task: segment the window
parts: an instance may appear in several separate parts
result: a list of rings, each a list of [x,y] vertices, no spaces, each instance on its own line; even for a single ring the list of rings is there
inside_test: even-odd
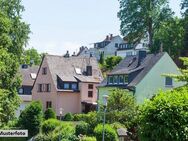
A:
[[[52,102],[51,101],[47,101],[46,104],[46,109],[53,107],[52,106]]]
[[[167,86],[168,88],[168,86],[172,87],[173,85],[173,83],[172,78],[168,77],[166,77],[165,80],[165,86]]]
[[[51,91],[51,85],[49,84],[45,84],[46,89],[45,87],[46,90],[44,91],[49,92]]]
[[[115,43],[115,47],[118,48],[118,43]]]
[[[126,56],[132,56],[132,54],[133,56],[132,51],[128,51],[127,53],[126,51]]]
[[[64,83],[64,89],[69,89],[69,83]]]
[[[124,82],[125,84],[128,83],[128,76],[126,74],[124,77]]]
[[[123,75],[120,75],[119,78],[119,84],[123,84],[124,82]]]
[[[77,84],[76,83],[72,83],[71,87],[73,91],[74,90],[77,90]]]
[[[45,68],[42,68],[42,74],[45,75],[47,74],[47,67],[43,67]]]
[[[88,89],[93,89],[93,84],[88,84]]]
[[[23,88],[20,88],[19,90],[19,94],[23,94],[24,92]]]
[[[117,84],[118,82],[118,76],[114,76],[114,84]]]
[[[113,84],[113,76],[109,76],[109,84]]]
[[[93,97],[93,91],[88,91],[88,97]]]
[[[42,92],[43,90],[43,85],[42,84],[38,84],[38,92]]]

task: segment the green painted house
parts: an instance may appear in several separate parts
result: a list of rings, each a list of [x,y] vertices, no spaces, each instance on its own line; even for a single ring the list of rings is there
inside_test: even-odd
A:
[[[110,94],[114,88],[118,88],[127,89],[135,96],[137,103],[142,104],[146,98],[147,99],[151,98],[160,90],[166,90],[181,86],[183,85],[183,83],[175,81],[174,79],[167,77],[163,76],[163,74],[167,74],[171,73],[176,74],[180,74],[180,71],[178,71],[178,68],[171,58],[167,53],[163,52],[156,54],[147,54],[146,51],[139,51],[137,56],[129,56],[125,58],[109,73],[108,74],[106,79],[99,85],[98,90],[98,97],[99,101],[102,101],[102,96]]]

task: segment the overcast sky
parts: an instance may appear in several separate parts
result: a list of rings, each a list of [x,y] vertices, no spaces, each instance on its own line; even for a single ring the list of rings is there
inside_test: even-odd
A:
[[[79,47],[83,45],[88,46],[95,42],[103,40],[107,34],[111,33],[115,35],[120,34],[119,29],[120,22],[117,17],[117,13],[119,9],[119,4],[118,0],[23,0],[23,4],[25,8],[23,15],[23,20],[30,24],[31,31],[29,44],[27,48],[35,47],[39,52],[46,52],[50,54],[56,54],[60,55],[65,54],[66,50],[68,50],[72,53],[74,51],[78,51]],[[180,16],[180,0],[170,0],[170,6],[176,13],[176,15]]]

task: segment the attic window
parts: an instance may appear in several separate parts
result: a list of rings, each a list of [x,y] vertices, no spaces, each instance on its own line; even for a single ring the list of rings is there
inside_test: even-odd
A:
[[[30,76],[33,80],[36,79],[36,73],[31,73]]]
[[[75,70],[76,74],[81,75],[82,73],[80,68],[75,68]]]

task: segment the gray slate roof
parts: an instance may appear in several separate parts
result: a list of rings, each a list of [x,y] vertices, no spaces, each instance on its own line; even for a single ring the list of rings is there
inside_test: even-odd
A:
[[[33,67],[28,66],[28,68],[24,68],[20,67],[19,71],[22,77],[22,85],[27,86],[33,86],[35,79],[32,79],[31,77],[31,73],[35,73],[37,75],[39,67],[40,66],[31,66]]]
[[[138,55],[134,56],[129,56],[125,58],[109,73],[108,74],[108,75],[125,74],[129,74],[136,71],[140,70],[140,73],[127,85],[130,87],[137,85],[145,76],[151,69],[161,58],[165,53],[163,52],[164,53],[152,54],[148,54],[145,58],[141,63],[142,64],[138,64]],[[107,85],[107,80],[105,79],[100,85],[100,86],[104,86]]]
[[[57,89],[57,76],[58,76],[64,81],[70,81],[75,82],[78,80],[82,82],[87,82],[100,83],[103,79],[102,74],[98,66],[98,64],[96,58],[92,57],[74,56],[74,57],[72,56],[68,58],[63,57],[63,56],[48,55],[44,56],[46,57],[49,68],[50,71],[55,85]],[[86,67],[87,65],[91,65],[92,67],[92,76],[88,76],[84,75],[85,70],[86,72]],[[77,74],[75,70],[75,68],[80,68],[82,73],[81,75]]]

